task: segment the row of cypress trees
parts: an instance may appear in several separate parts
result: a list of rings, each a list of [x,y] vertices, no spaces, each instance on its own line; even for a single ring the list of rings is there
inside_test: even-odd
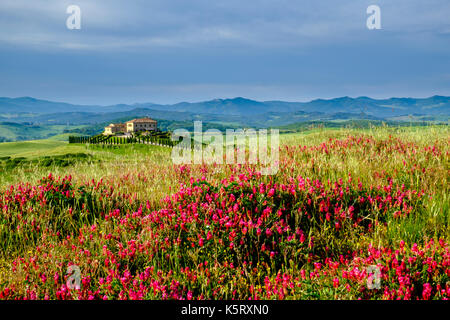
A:
[[[151,144],[156,144],[170,146],[174,146],[176,143],[169,138],[167,134],[162,135],[153,136],[129,137],[120,137],[99,135],[90,137],[88,136],[69,136],[69,143],[76,143],[87,144],[85,143],[94,144],[108,144],[112,145],[127,144],[136,144],[140,143]]]

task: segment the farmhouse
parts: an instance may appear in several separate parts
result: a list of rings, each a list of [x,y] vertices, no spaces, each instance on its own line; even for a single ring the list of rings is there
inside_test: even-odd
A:
[[[152,119],[148,117],[144,117],[146,118],[134,119],[127,122],[126,121],[127,131],[127,132],[131,132],[148,131],[156,131],[157,127],[157,121]]]
[[[111,124],[105,127],[104,135],[113,135],[119,132],[130,133],[138,132],[143,131],[157,131],[157,121],[148,117],[144,118],[134,119],[124,123]]]
[[[127,131],[127,127],[126,124],[119,123],[115,124],[112,123],[106,127],[105,128],[104,135],[111,135],[115,134],[119,132],[125,132]]]

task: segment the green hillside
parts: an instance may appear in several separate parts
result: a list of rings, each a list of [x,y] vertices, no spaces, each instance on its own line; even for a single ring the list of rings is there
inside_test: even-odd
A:
[[[34,141],[12,142],[0,143],[0,157],[10,157],[15,158],[19,157],[32,158],[44,156],[55,155],[61,155],[69,153],[75,153],[84,151],[84,147],[77,145],[69,145],[67,142],[54,140],[36,140]]]
[[[56,125],[35,125],[28,123],[0,122],[0,142],[6,142],[19,141],[41,139],[45,139],[68,131],[69,130],[82,130],[87,126],[78,126]]]

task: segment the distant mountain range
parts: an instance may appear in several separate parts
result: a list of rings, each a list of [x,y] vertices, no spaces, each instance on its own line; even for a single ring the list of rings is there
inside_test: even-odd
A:
[[[226,115],[238,115],[242,116],[260,114],[271,112],[294,112],[301,111],[310,113],[313,112],[318,112],[330,114],[339,113],[352,113],[359,114],[363,112],[368,115],[380,117],[387,117],[412,114],[431,115],[444,114],[448,115],[450,112],[450,97],[436,96],[424,99],[402,98],[395,98],[380,100],[373,99],[366,97],[361,97],[355,98],[345,97],[326,100],[324,99],[319,99],[308,102],[297,102],[269,101],[261,102],[238,97],[233,99],[217,99],[209,101],[196,103],[180,103],[168,106],[164,106],[152,104],[148,105],[144,104],[138,106],[157,110],[184,111],[184,112],[221,114]]]
[[[442,96],[435,96],[427,98],[404,98],[374,99],[367,97],[360,97],[356,98],[346,97],[331,99],[317,99],[309,102],[257,101],[239,97],[231,99],[217,99],[201,102],[185,102],[169,105],[150,103],[122,104],[105,106],[93,105],[78,105],[60,102],[42,100],[29,97],[13,98],[0,98],[0,130],[2,125],[15,129],[14,123],[30,126],[69,125],[83,125],[94,126],[98,131],[103,125],[113,122],[125,121],[137,117],[149,116],[158,120],[164,121],[165,128],[174,128],[170,124],[184,125],[195,120],[199,120],[224,127],[270,127],[292,125],[296,123],[304,123],[312,121],[326,121],[339,122],[351,120],[390,121],[402,122],[407,121],[417,121],[448,122],[450,118],[450,97]]]
[[[356,98],[344,97],[332,99],[318,99],[306,102],[266,101],[262,102],[239,97],[231,99],[217,99],[208,101],[191,103],[183,102],[171,105],[166,105],[150,103],[126,104],[120,104],[107,106],[89,105],[77,105],[66,103],[41,100],[28,97],[14,98],[0,98],[0,114],[10,114],[31,113],[42,114],[70,112],[109,113],[129,111],[135,109],[146,109],[177,112],[186,112],[196,114],[206,114],[248,116],[273,112],[318,112],[330,114],[337,113],[344,113],[365,114],[383,118],[397,116],[414,114],[419,115],[448,115],[450,111],[450,97],[442,96],[434,96],[427,98],[405,98],[375,99],[367,97],[360,97]]]

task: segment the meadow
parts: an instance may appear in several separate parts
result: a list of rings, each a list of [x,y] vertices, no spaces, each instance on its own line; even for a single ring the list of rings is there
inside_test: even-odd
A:
[[[447,126],[423,127],[375,127],[364,129],[317,129],[281,135],[279,172],[272,176],[262,176],[256,165],[174,165],[171,160],[171,149],[163,146],[135,145],[84,145],[52,140],[0,144],[0,299],[388,299],[446,299],[450,298],[449,131]],[[80,268],[81,283],[78,289],[67,285],[69,267],[74,265]]]
[[[8,122],[2,121],[2,114],[0,114],[0,142],[6,142],[21,141],[43,139],[53,139],[57,135],[64,136],[65,132],[69,131],[73,134],[79,132],[91,132],[96,130],[99,127],[95,125],[75,125],[53,124],[34,124],[27,122]],[[14,117],[10,120],[17,121]]]

